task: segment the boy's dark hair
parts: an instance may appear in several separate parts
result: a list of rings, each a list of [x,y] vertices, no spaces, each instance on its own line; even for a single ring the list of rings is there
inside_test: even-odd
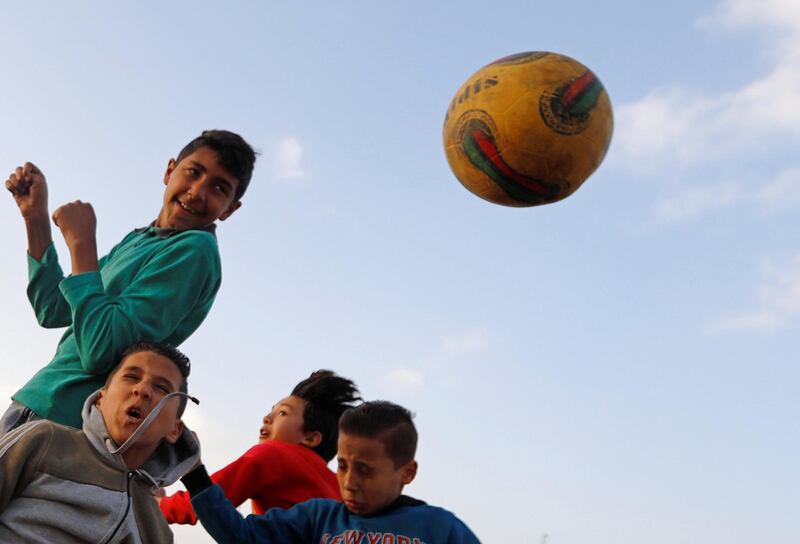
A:
[[[336,455],[338,436],[338,421],[344,411],[352,406],[353,402],[361,399],[357,387],[351,380],[338,376],[330,370],[319,370],[314,372],[306,379],[297,384],[290,394],[304,400],[303,427],[304,432],[320,432],[322,436],[321,443],[311,449],[328,462]]]
[[[188,393],[188,378],[191,367],[189,358],[176,348],[168,344],[164,343],[148,342],[142,341],[133,344],[126,348],[121,356],[117,365],[108,376],[104,387],[108,387],[111,380],[127,357],[133,354],[143,352],[152,352],[167,358],[173,362],[178,369],[182,377],[178,390],[184,393]],[[181,418],[184,412],[188,399],[186,396],[180,396],[177,414],[177,418]]]
[[[251,179],[256,157],[256,153],[248,143],[238,134],[225,130],[205,130],[197,137],[188,143],[180,152],[175,163],[180,163],[185,157],[202,147],[207,147],[215,151],[219,157],[219,164],[240,181],[235,194],[234,201],[240,200],[247,188]]]
[[[339,431],[361,437],[378,439],[383,442],[387,456],[392,459],[396,468],[413,460],[416,452],[418,435],[412,420],[413,416],[410,411],[403,407],[387,401],[378,400],[366,402],[345,411],[342,416],[339,423]]]

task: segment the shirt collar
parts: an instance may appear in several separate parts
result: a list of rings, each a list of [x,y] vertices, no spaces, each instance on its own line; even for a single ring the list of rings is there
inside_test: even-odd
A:
[[[154,219],[148,226],[134,229],[135,232],[140,233],[146,232],[159,237],[162,239],[166,239],[183,231],[172,228],[160,228],[155,226],[156,221]],[[216,225],[217,224],[213,223],[202,227],[198,227],[190,230],[200,230],[208,232],[213,235],[215,235]]]

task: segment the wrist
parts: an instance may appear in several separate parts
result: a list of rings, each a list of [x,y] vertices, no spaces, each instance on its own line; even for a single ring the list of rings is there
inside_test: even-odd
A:
[[[35,260],[40,261],[43,257],[45,252],[52,242],[52,234],[48,217],[43,220],[37,221],[32,218],[29,221],[26,217],[26,231],[28,243],[28,252]]]
[[[72,261],[72,274],[75,275],[87,272],[97,271],[99,269],[96,245],[94,238],[90,239],[71,239],[67,241]]]
[[[201,492],[213,484],[204,465],[200,464],[194,468],[188,473],[181,478],[181,480],[189,493],[193,496]]]
[[[50,219],[48,211],[46,210],[33,210],[22,212],[23,219],[27,227],[39,227],[46,226],[49,231],[50,225]]]

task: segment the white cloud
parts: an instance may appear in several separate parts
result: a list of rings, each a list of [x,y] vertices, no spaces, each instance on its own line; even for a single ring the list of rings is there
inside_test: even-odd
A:
[[[414,368],[404,367],[406,368],[397,368],[390,371],[383,377],[382,385],[394,394],[413,394],[419,391],[424,384],[425,377],[422,371]]]
[[[752,25],[756,23],[768,26],[788,28],[790,30],[800,30],[800,4],[794,0],[726,0],[720,3],[713,16],[701,20],[705,24],[714,23],[733,28]]]
[[[714,13],[702,21],[704,27],[738,29],[745,26],[766,27],[768,44],[772,48],[762,75],[750,82],[729,91],[707,96],[696,90],[676,87],[654,91],[636,102],[621,105],[618,109],[616,134],[618,155],[635,169],[648,168],[658,172],[664,167],[688,166],[700,162],[707,162],[726,154],[737,153],[773,142],[797,137],[800,132],[800,51],[800,3],[793,0],[769,0],[759,1],[732,0],[721,3]]]
[[[684,220],[695,217],[710,209],[717,208],[733,203],[741,198],[742,192],[738,186],[733,184],[721,184],[714,186],[703,186],[681,191],[661,201],[658,206],[658,216],[665,221],[673,221]]]
[[[772,263],[767,263],[764,268],[764,279],[758,293],[759,304],[756,310],[746,313],[724,316],[711,325],[711,332],[738,331],[774,331],[791,326],[800,316],[800,253],[783,265],[776,265]]]
[[[800,167],[791,167],[781,172],[761,189],[757,196],[759,201],[764,205],[767,210],[772,211],[782,210],[800,206]]]
[[[688,163],[705,155],[704,144],[712,127],[705,117],[712,117],[711,113],[720,107],[701,97],[697,97],[685,90],[676,87],[671,89],[654,91],[638,101],[620,106],[616,116],[616,146],[619,153],[638,169],[654,167],[653,160],[668,157],[681,163]]]
[[[487,347],[490,339],[488,331],[481,329],[472,329],[458,335],[445,337],[442,342],[442,349],[446,354],[453,355],[464,355],[474,353],[481,351]]]
[[[767,311],[746,314],[722,317],[710,327],[711,332],[742,331],[773,331],[783,327],[783,322],[775,313]]]
[[[306,172],[303,164],[304,148],[300,141],[294,137],[289,136],[281,139],[275,147],[274,159],[275,169],[275,178],[282,180],[296,180],[305,178]]]

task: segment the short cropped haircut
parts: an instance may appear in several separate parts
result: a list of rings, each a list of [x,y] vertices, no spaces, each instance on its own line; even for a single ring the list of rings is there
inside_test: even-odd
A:
[[[418,436],[417,431],[412,420],[413,416],[411,412],[402,406],[386,401],[379,400],[366,402],[360,405],[345,411],[340,419],[339,431],[348,434],[360,437],[378,439],[383,442],[387,456],[393,460],[395,467],[399,467],[413,460],[416,452]]]
[[[338,438],[338,422],[343,412],[350,407],[355,401],[360,400],[359,392],[355,384],[350,380],[339,376],[329,370],[319,370],[314,372],[306,379],[297,384],[290,395],[301,398],[304,402],[303,427],[304,432],[320,432],[322,437],[321,443],[311,449],[319,455],[328,463],[336,454]]]
[[[178,369],[182,377],[178,390],[183,393],[188,393],[188,378],[190,373],[191,367],[189,358],[176,348],[166,343],[148,342],[141,341],[133,344],[126,348],[119,360],[120,361],[107,377],[104,388],[107,388],[111,380],[126,359],[131,355],[142,352],[152,352],[162,356],[173,362]],[[184,412],[188,400],[187,396],[179,396],[179,405],[177,413],[177,418],[181,418]]]
[[[202,147],[208,147],[217,153],[220,165],[238,179],[239,183],[234,197],[234,201],[240,200],[245,192],[251,179],[256,159],[256,154],[252,147],[238,134],[225,130],[205,130],[197,137],[188,143],[180,152],[175,163],[180,163],[185,157]]]

